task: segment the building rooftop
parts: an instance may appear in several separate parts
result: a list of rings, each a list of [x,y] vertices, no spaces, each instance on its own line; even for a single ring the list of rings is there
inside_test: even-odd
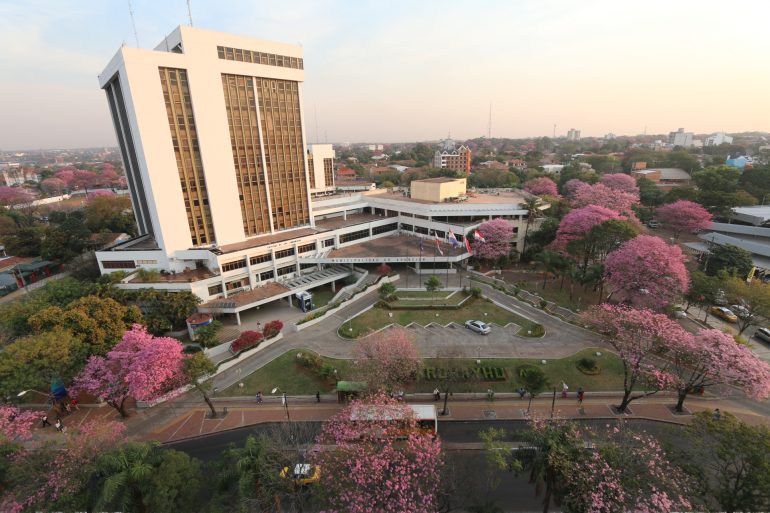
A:
[[[133,277],[128,283],[175,283],[194,282],[210,278],[217,275],[205,268],[198,268],[186,271],[166,274],[160,274],[151,280],[147,281],[142,280],[138,275]]]
[[[398,235],[392,235],[333,250],[329,253],[328,258],[363,258],[390,257],[394,258],[403,257],[422,257],[426,262],[432,260],[436,251],[436,244],[434,238],[423,238],[423,248],[421,253],[419,243],[421,237]],[[461,244],[456,248],[445,242],[441,242],[440,246],[445,256],[457,256],[466,253],[465,245]],[[440,259],[442,257],[436,253]]]
[[[243,250],[302,237],[315,234],[318,231],[310,227],[284,231],[278,233],[251,238],[241,242],[220,246],[218,249],[223,253],[229,253]]]
[[[770,221],[770,205],[757,205],[759,206],[735,207],[733,210],[736,219],[750,223],[756,226],[764,224]]]
[[[270,298],[276,296],[284,295],[291,290],[280,283],[272,282],[268,283],[250,290],[234,294],[226,298],[215,299],[204,303],[199,306],[202,308],[234,308]]]
[[[369,214],[355,214],[351,215],[347,215],[345,220],[342,215],[315,221],[316,228],[322,231],[334,230],[339,228],[381,220],[387,218],[380,216]]]
[[[465,178],[436,177],[438,178],[432,178],[417,180],[414,181],[416,182],[429,183],[448,183],[464,179]]]
[[[476,193],[468,191],[466,200],[448,203],[469,204],[521,204],[525,202],[526,198],[525,193],[510,191],[501,191],[494,193]],[[393,200],[418,203],[423,204],[440,204],[444,205],[448,202],[441,203],[432,201],[415,199],[400,194],[384,192],[367,196],[369,198]]]

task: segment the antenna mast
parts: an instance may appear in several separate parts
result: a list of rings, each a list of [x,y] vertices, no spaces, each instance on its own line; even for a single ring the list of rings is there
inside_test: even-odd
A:
[[[140,46],[139,43],[136,26],[135,22],[134,13],[132,6],[131,0],[128,0],[128,4],[130,17],[137,48]]]
[[[187,0],[187,7],[189,22],[189,24],[192,28],[193,26],[193,21],[191,13],[191,0]]]

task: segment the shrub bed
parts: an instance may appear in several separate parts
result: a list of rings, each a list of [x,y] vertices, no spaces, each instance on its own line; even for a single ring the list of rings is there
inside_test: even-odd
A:
[[[264,340],[264,336],[260,332],[248,330],[243,332],[237,339],[232,342],[229,349],[231,353],[238,354],[243,351],[257,346]]]
[[[589,375],[598,375],[601,371],[601,367],[596,360],[592,358],[585,357],[580,359],[576,362],[576,366],[578,370],[584,374]]]

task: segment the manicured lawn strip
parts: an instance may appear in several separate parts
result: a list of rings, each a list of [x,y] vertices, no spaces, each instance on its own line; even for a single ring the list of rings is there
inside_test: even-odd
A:
[[[310,290],[313,296],[312,300],[316,307],[316,308],[320,308],[328,304],[331,299],[333,298],[336,293],[332,291],[330,286],[324,285]]]
[[[503,326],[511,322],[522,327],[518,335],[527,336],[527,330],[533,330],[533,334],[537,334],[536,329],[539,325],[497,306],[487,299],[479,298],[469,299],[460,309],[391,310],[375,307],[352,319],[343,323],[339,329],[340,335],[347,338],[356,338],[371,331],[375,331],[391,323],[395,323],[405,326],[413,322],[424,326],[432,322],[444,325],[453,322],[461,324],[468,320],[476,319]],[[392,313],[392,318],[387,314]]]
[[[596,349],[586,349],[568,358],[547,360],[547,365],[542,365],[539,359],[482,359],[481,366],[505,368],[506,380],[499,382],[470,381],[455,384],[453,392],[485,392],[488,388],[498,392],[514,392],[520,385],[517,376],[517,368],[524,364],[535,365],[544,371],[551,385],[560,394],[562,381],[566,382],[570,388],[570,396],[572,398],[580,385],[588,392],[622,390],[623,371],[620,359],[613,354],[602,351],[602,356],[595,357]],[[291,395],[313,395],[317,390],[327,394],[335,390],[333,385],[320,379],[311,371],[294,362],[297,352],[310,352],[301,349],[294,351],[290,351],[243,379],[244,387],[240,388],[236,385],[218,393],[221,396],[254,396],[258,390],[267,395],[276,385]],[[593,376],[586,375],[577,370],[576,363],[582,357],[589,357],[597,360],[602,369],[600,374]],[[342,379],[350,378],[350,371],[352,363],[348,360],[341,360],[322,357],[323,361],[335,367]],[[437,386],[437,382],[419,380],[405,387],[406,392],[431,392]],[[428,366],[436,366],[435,359],[426,359],[424,363]],[[476,366],[475,359],[467,359],[468,366]]]
[[[242,389],[237,384],[217,393],[221,396],[254,396],[257,391],[262,391],[263,395],[269,395],[273,388],[278,387],[289,395],[312,395],[319,391],[323,393],[328,393],[334,390],[334,384],[323,381],[311,370],[296,363],[296,353],[312,351],[301,349],[285,353],[255,372],[245,377],[241,381],[245,385]],[[349,374],[350,361],[333,359],[322,357],[323,361],[332,365],[337,369],[340,376]]]
[[[396,295],[399,299],[412,298],[429,298],[433,297],[437,298],[445,298],[449,296],[453,291],[441,291],[441,290],[433,292],[423,291],[415,291],[397,290]]]
[[[417,306],[421,307],[430,306],[455,306],[460,304],[469,295],[459,291],[450,296],[437,295],[435,300],[429,300],[422,298],[412,298],[400,299],[389,303],[391,306],[400,307],[410,307]]]

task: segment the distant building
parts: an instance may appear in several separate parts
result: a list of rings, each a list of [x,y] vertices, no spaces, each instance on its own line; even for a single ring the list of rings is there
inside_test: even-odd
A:
[[[310,144],[307,151],[309,183],[311,195],[321,194],[334,191],[334,159],[336,155],[332,145],[330,144]]]
[[[389,168],[396,171],[400,173],[402,173],[408,169],[408,166],[396,164],[388,165],[388,169]]]
[[[744,169],[747,164],[751,164],[752,160],[748,157],[744,156],[741,156],[733,158],[728,157],[725,162],[726,166],[734,167],[740,169]]]
[[[24,169],[17,167],[10,167],[0,172],[0,185],[10,186],[21,185],[29,181],[39,183],[40,181],[40,175],[32,169],[28,168]]]
[[[581,136],[581,134],[580,130],[577,130],[573,128],[570,128],[567,134],[567,140],[572,141],[576,141],[580,140]]]
[[[442,151],[436,151],[434,157],[434,168],[449,169],[462,172],[466,174],[470,174],[471,169],[472,151],[467,147],[463,145],[456,149],[451,151],[446,150]]]
[[[369,151],[382,151],[383,149],[383,145],[381,144],[370,144],[366,146]]]
[[[451,201],[460,201],[466,197],[467,185],[467,179],[463,178],[431,178],[433,179],[413,180],[410,186],[412,199],[428,201],[437,203]]]
[[[670,132],[668,142],[670,146],[679,146],[687,148],[693,146],[693,132],[684,132],[684,128],[680,128],[675,132]]]
[[[710,229],[698,234],[699,241],[684,244],[691,252],[700,255],[709,254],[711,247],[729,245],[738,247],[751,253],[752,262],[755,268],[753,277],[763,281],[770,282],[770,226],[770,206],[763,207],[739,207],[734,209],[734,213],[731,223],[712,223]],[[744,220],[748,221],[751,226],[738,223]],[[741,211],[749,213],[737,213]]]
[[[708,137],[705,141],[705,146],[718,146],[725,143],[732,144],[733,140],[733,137],[727,135],[723,132],[719,132],[712,135]]]
[[[645,169],[633,170],[631,174],[634,178],[642,177],[646,178],[654,183],[663,190],[669,190],[673,188],[690,185],[691,181],[691,176],[684,170],[677,168],[651,168]]]
[[[526,162],[522,159],[513,159],[508,162],[508,163],[510,167],[513,167],[517,169],[522,170],[526,168]]]
[[[481,165],[479,166],[490,169],[506,170],[509,168],[508,167],[505,163],[496,161],[486,161],[479,164]]]
[[[336,178],[339,180],[353,180],[357,179],[357,173],[353,169],[342,167],[336,172]]]
[[[550,174],[560,174],[563,169],[564,169],[565,165],[557,164],[547,164],[540,167],[542,167],[544,172]]]

